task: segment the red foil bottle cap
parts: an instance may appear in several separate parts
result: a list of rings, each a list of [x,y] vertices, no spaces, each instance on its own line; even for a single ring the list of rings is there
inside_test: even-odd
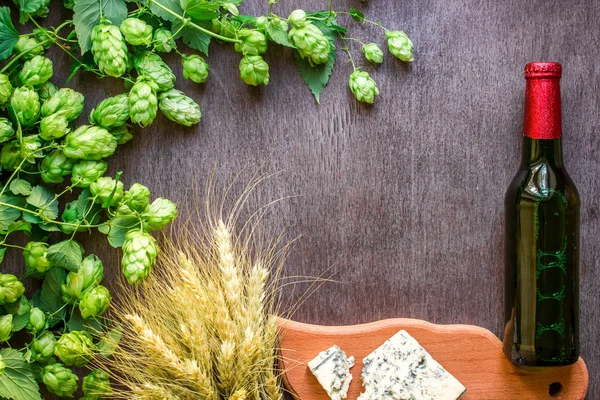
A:
[[[548,140],[559,138],[562,134],[561,104],[560,87],[560,80],[562,72],[562,68],[560,64],[555,62],[533,62],[525,65],[525,77],[527,81],[525,99],[524,122],[524,135],[530,138]]]

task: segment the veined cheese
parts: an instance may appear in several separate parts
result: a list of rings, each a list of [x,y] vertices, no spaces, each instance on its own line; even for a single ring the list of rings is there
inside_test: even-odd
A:
[[[364,365],[362,372],[362,378],[365,391],[359,396],[358,400],[455,400],[459,398],[465,393],[466,389],[457,379],[448,372],[411,336],[406,331],[401,330],[369,355],[363,359]]]
[[[345,353],[336,345],[320,353],[312,360],[307,365],[332,400],[342,400],[346,399],[348,390],[352,377],[350,370],[354,365],[354,356],[346,357]]]

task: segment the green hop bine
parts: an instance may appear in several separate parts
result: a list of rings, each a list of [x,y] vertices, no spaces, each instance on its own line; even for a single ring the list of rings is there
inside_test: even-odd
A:
[[[67,135],[64,142],[65,142],[64,154],[69,158],[82,160],[95,161],[105,158],[113,154],[117,146],[117,142],[114,136],[109,133],[106,129],[94,126],[84,125]]]
[[[53,356],[56,340],[52,332],[47,331],[42,335],[34,339],[31,343],[30,349],[31,353],[31,360],[38,362],[46,362]]]
[[[270,77],[269,72],[269,66],[260,55],[249,55],[242,58],[239,65],[240,75],[241,80],[249,85],[256,86],[263,84],[267,85]]]
[[[26,327],[32,334],[36,334],[36,333],[41,331],[45,328],[46,322],[45,314],[40,308],[35,307],[31,309],[30,314],[29,322],[27,323]]]
[[[358,101],[365,102],[363,103],[373,104],[375,97],[379,95],[379,91],[375,82],[369,75],[366,71],[360,71],[357,69],[350,75],[349,80],[349,85],[352,92]]]
[[[0,143],[6,142],[7,141],[11,139],[15,136],[15,131],[12,125],[11,121],[6,118],[0,117]]]
[[[0,105],[2,105],[6,103],[10,98],[13,91],[13,88],[10,82],[10,80],[8,76],[4,74],[0,74]]]
[[[154,48],[157,52],[166,53],[170,53],[172,50],[177,48],[177,46],[172,33],[170,30],[163,28],[159,28],[154,31],[153,38]]]
[[[112,298],[107,288],[101,285],[99,285],[85,292],[82,299],[79,304],[80,311],[83,318],[97,317],[103,314],[108,308],[112,299]]]
[[[102,22],[93,28],[90,35],[92,46],[91,50],[94,60],[101,72],[114,77],[120,77],[126,72],[128,55],[127,51],[127,47],[119,28],[106,22]]]
[[[6,274],[0,273],[0,305],[4,305],[15,302],[24,294],[25,290],[23,284],[19,281],[17,277],[11,274]]]
[[[70,369],[59,363],[55,363],[44,366],[41,375],[41,379],[46,386],[47,390],[58,396],[65,397],[73,397],[73,395],[76,391],[78,387],[78,377]]]
[[[236,51],[241,53],[245,55],[255,55],[264,54],[267,49],[267,39],[265,35],[261,32],[257,30],[245,29],[239,29],[238,36],[242,43],[236,43],[234,47]]]
[[[42,117],[46,117],[55,114],[60,113],[70,122],[76,119],[81,113],[84,107],[84,95],[69,88],[61,88],[53,93],[42,105],[41,110]]]
[[[388,40],[388,48],[391,54],[400,60],[406,62],[412,62],[414,58],[413,55],[413,44],[405,32],[401,31],[387,31],[386,36]]]
[[[160,197],[151,203],[147,210],[143,213],[144,223],[144,229],[148,231],[153,231],[161,229],[174,221],[178,214],[176,205],[173,201]]]
[[[10,100],[10,104],[20,124],[25,127],[33,125],[38,119],[40,111],[40,103],[38,93],[27,87],[20,87],[15,89]]]
[[[100,204],[104,208],[113,207],[120,203],[123,197],[123,183],[120,181],[116,181],[110,177],[102,177],[90,185],[90,190],[93,196],[96,197],[96,202]]]
[[[72,171],[74,164],[74,160],[66,157],[61,149],[57,149],[45,156],[41,163],[40,170],[42,179],[47,183],[59,183],[63,182],[65,177],[72,173]]]
[[[123,272],[125,277],[130,284],[138,284],[147,278],[154,264],[155,264],[158,251],[155,239],[148,233],[137,230],[132,230],[127,233],[122,248],[123,252],[122,263]]]
[[[37,91],[41,101],[44,102],[49,98],[55,93],[59,90],[58,89],[52,82],[48,81],[47,81],[39,87]]]
[[[382,64],[384,56],[383,52],[379,46],[375,43],[363,44],[362,49],[363,53],[368,61],[373,63]]]
[[[100,370],[92,370],[88,375],[83,378],[82,390],[83,390],[85,400],[99,400],[104,398],[108,398],[112,394],[112,390],[110,384],[110,379],[109,374],[104,371]]]
[[[13,324],[13,316],[12,314],[8,314],[0,317],[0,343],[7,341],[11,338],[14,325]]]
[[[130,44],[135,46],[139,46],[143,45],[148,46],[151,44],[153,36],[153,28],[148,24],[144,21],[137,18],[127,18],[122,22],[120,26],[120,30],[125,38],[126,42]]]
[[[329,54],[331,50],[331,45],[328,39],[319,28],[304,18],[292,18],[294,11],[291,16],[289,22],[293,25],[289,33],[289,38],[296,47],[297,52],[303,59],[307,59],[311,65],[319,65],[327,62],[329,58]]]
[[[201,56],[197,55],[193,55],[189,56],[183,55],[182,58],[183,71],[183,75],[185,79],[189,79],[196,83],[202,83],[206,81],[209,75],[210,67]]]
[[[107,169],[108,165],[106,161],[81,161],[73,165],[71,181],[74,186],[79,187],[86,188],[103,176]]]
[[[39,86],[49,80],[53,74],[53,63],[49,58],[39,55],[25,62],[18,76],[21,83],[26,86],[31,87]]]
[[[48,243],[31,241],[28,242],[23,251],[23,255],[27,271],[36,271],[40,273],[43,273],[49,270],[51,267],[50,263],[47,259],[46,255],[48,247]]]
[[[150,190],[146,186],[136,183],[131,186],[129,190],[125,192],[124,197],[123,203],[132,210],[138,211],[142,211],[149,205],[150,197]]]
[[[163,114],[170,120],[185,126],[191,126],[200,122],[201,118],[201,113],[199,105],[193,100],[182,92],[175,89],[170,90],[159,95],[159,107]]]
[[[54,350],[54,355],[59,358],[66,365],[80,367],[88,363],[94,351],[94,345],[90,334],[84,331],[72,331],[62,335],[56,343]]]
[[[69,122],[64,114],[59,112],[60,113],[53,114],[43,118],[40,122],[40,132],[39,136],[44,140],[49,141],[60,138],[68,133],[70,130],[68,126]]]
[[[22,35],[24,36],[20,36],[14,48],[13,53],[16,55],[21,55],[22,53],[21,59],[28,60],[38,55],[42,55],[45,51],[44,46],[33,37]]]
[[[108,98],[99,103],[97,107],[90,112],[89,122],[93,125],[97,125],[109,130],[124,125],[129,118],[129,98],[128,94],[121,94],[116,96]]]
[[[132,122],[138,124],[142,127],[145,127],[151,124],[154,120],[156,116],[158,105],[158,100],[156,94],[157,87],[155,82],[149,76],[142,76],[138,77],[136,82],[132,88],[129,95],[130,117]]]
[[[158,92],[166,91],[174,87],[176,78],[168,65],[164,63],[159,55],[154,53],[143,53],[139,56],[135,57],[134,62],[135,68],[139,75],[145,75],[151,78],[156,83]]]

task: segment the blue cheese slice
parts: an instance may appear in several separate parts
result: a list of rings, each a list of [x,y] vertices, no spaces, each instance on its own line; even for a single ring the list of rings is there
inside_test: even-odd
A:
[[[312,360],[308,363],[308,367],[332,400],[342,400],[346,399],[348,390],[352,377],[350,370],[354,365],[354,356],[346,357],[345,353],[336,344],[330,348],[320,353]]]
[[[362,372],[362,378],[365,391],[359,396],[357,400],[455,400],[459,398],[466,392],[466,388],[453,376],[448,372],[412,337],[406,331],[401,330],[369,355],[363,359],[364,365]]]

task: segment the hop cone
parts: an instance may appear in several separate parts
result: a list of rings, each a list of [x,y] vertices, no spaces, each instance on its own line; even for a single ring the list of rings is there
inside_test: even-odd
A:
[[[36,56],[44,53],[45,49],[34,37],[20,36],[15,46],[13,51],[15,55],[18,55],[24,53],[21,59],[28,60]]]
[[[20,147],[17,140],[6,144],[3,146],[0,155],[0,163],[3,170],[14,171],[18,166],[22,162],[23,158],[21,155]]]
[[[201,113],[199,105],[181,91],[174,89],[169,90],[169,91],[161,93],[160,96],[159,108],[167,118],[181,125],[187,126],[191,126],[200,122],[201,117]]]
[[[63,182],[65,177],[72,173],[74,166],[74,161],[66,156],[61,149],[57,149],[45,156],[41,164],[40,170],[42,179],[47,183],[59,183]]]
[[[307,17],[306,12],[300,9],[296,9],[298,10],[295,10],[289,15],[288,20],[290,24],[294,27],[298,28],[302,28],[303,27],[308,23],[306,17]]]
[[[40,309],[36,307],[31,309],[30,314],[29,322],[27,323],[26,327],[30,332],[34,334],[41,331],[45,328],[46,322],[45,313]]]
[[[129,117],[129,96],[126,94],[121,94],[116,96],[108,98],[99,103],[98,105],[90,114],[89,120],[91,124],[100,126],[109,130],[124,125]]]
[[[370,104],[374,103],[374,98],[379,95],[379,91],[374,80],[370,77],[368,73],[364,71],[355,70],[350,76],[349,81],[349,85],[352,92],[358,101]]]
[[[394,56],[402,61],[409,62],[413,61],[413,44],[405,32],[401,31],[389,31],[385,33],[388,40],[388,48],[390,52]]]
[[[379,46],[375,43],[371,43],[362,45],[362,50],[364,54],[366,59],[370,62],[379,64],[383,62],[383,58],[384,56],[383,52]]]
[[[12,335],[12,331],[14,326],[13,323],[13,315],[9,314],[0,317],[0,343],[4,342],[9,340]]]
[[[92,44],[92,53],[95,61],[101,71],[106,74],[115,77],[120,77],[126,72],[128,55],[127,52],[127,47],[123,39],[121,32],[118,27],[107,23],[100,23],[93,28],[90,35]]]
[[[112,299],[112,298],[107,288],[101,285],[99,285],[85,292],[79,306],[80,311],[83,318],[97,317],[103,314],[108,308]]]
[[[207,64],[201,56],[197,55],[185,56],[185,54],[182,58],[183,71],[183,75],[185,79],[189,79],[197,83],[202,83],[206,81],[208,77],[210,69],[209,65]]]
[[[152,27],[144,21],[137,18],[127,18],[120,24],[120,29],[124,36],[126,41],[130,44],[135,46],[142,45],[149,46],[152,41]]]
[[[155,50],[159,52],[166,53],[170,53],[172,50],[177,48],[176,43],[172,36],[173,36],[171,31],[164,28],[160,28],[154,31],[153,40],[155,46]]]
[[[246,84],[256,86],[262,84],[267,85],[270,77],[269,72],[269,66],[260,55],[251,55],[249,56],[245,56],[241,59],[239,67],[240,73],[240,77]]]
[[[95,201],[100,204],[104,208],[117,205],[123,199],[123,183],[120,181],[116,181],[110,177],[102,177],[90,185],[90,190],[93,196],[97,197]]]
[[[44,140],[49,141],[60,138],[65,135],[69,132],[68,121],[64,113],[58,112],[58,113],[49,115],[49,116],[43,118],[40,122],[40,132],[39,136]]]
[[[90,334],[84,331],[71,331],[71,332],[63,334],[56,343],[54,353],[66,366],[75,366],[80,367],[86,364],[91,358],[94,348]]]
[[[71,180],[73,185],[79,187],[86,188],[103,176],[107,169],[108,164],[103,161],[81,161],[73,165]]]
[[[23,285],[17,278],[17,277],[11,274],[4,274],[0,272],[0,305],[4,305],[15,302],[23,295],[25,290]]]
[[[109,375],[105,371],[99,370],[92,370],[88,375],[83,378],[83,382],[82,387],[84,395],[84,400],[99,400],[104,398],[108,398],[112,393]]]
[[[125,241],[122,248],[123,252],[122,265],[124,276],[130,284],[138,284],[148,277],[152,267],[155,263],[158,251],[155,239],[148,233],[137,230],[132,230],[126,234]]]
[[[144,219],[144,228],[148,231],[160,230],[161,229],[172,222],[177,217],[178,213],[175,202],[162,198],[157,198],[150,205],[147,211],[145,211],[143,215]]]
[[[289,33],[289,38],[296,47],[298,53],[303,59],[307,59],[311,65],[325,64],[328,60],[331,49],[331,45],[328,39],[318,27],[308,21],[298,18],[290,21],[292,28]]]
[[[23,256],[25,260],[25,264],[28,271],[37,271],[42,273],[45,272],[51,268],[50,264],[46,257],[46,254],[48,247],[47,243],[42,242],[29,241],[23,251]]]
[[[60,112],[70,122],[76,119],[82,113],[84,106],[84,96],[80,93],[68,88],[61,88],[50,96],[42,105],[41,110],[42,117],[46,117]]]
[[[7,141],[13,138],[15,134],[15,130],[14,129],[11,122],[6,118],[0,117],[0,143],[6,142]]]
[[[158,100],[156,94],[157,86],[151,78],[147,76],[140,76],[132,88],[129,95],[130,117],[132,122],[136,123],[143,127],[150,125],[156,117]]]
[[[136,183],[131,186],[129,190],[125,192],[124,197],[124,204],[132,210],[142,211],[149,205],[150,195],[150,190],[146,186]]]
[[[41,143],[38,135],[30,135],[22,138],[21,143],[20,151],[22,157],[32,164],[36,163],[35,158],[39,158],[43,157],[43,152],[38,150],[41,148]]]
[[[85,160],[99,160],[107,157],[113,154],[117,146],[116,138],[103,128],[94,126],[84,125],[74,131],[68,134],[65,139],[65,143],[64,154],[69,158]]]
[[[58,89],[54,84],[49,81],[47,81],[38,88],[38,94],[40,98],[41,101],[44,102],[49,98],[55,93],[59,90]]]
[[[144,75],[148,76],[156,83],[158,92],[166,91],[174,87],[176,78],[167,64],[163,62],[160,56],[154,53],[144,53],[140,56],[135,58],[134,63],[136,69],[139,75]]]
[[[119,127],[113,129],[109,132],[116,138],[118,144],[121,145],[126,143],[132,139],[133,137],[133,128],[130,124],[126,124]]]
[[[15,302],[9,303],[4,305],[4,310],[9,313],[16,317],[17,316],[21,316],[25,315],[29,313],[31,308],[31,305],[27,297],[23,295],[18,298]]]
[[[4,74],[0,74],[0,105],[2,105],[6,103],[10,98],[13,91],[13,88],[11,84],[8,76]]]
[[[81,266],[77,273],[83,277],[83,286],[84,290],[94,287],[101,283],[104,277],[104,268],[102,263],[100,259],[94,255],[88,255],[82,262]]]
[[[54,349],[56,342],[53,333],[48,331],[39,337],[33,340],[31,343],[30,349],[32,354],[32,361],[43,362],[48,360],[54,353]]]
[[[78,377],[69,369],[58,363],[50,364],[44,367],[41,374],[41,378],[47,389],[54,394],[61,397],[73,397],[73,395],[76,391],[78,386]]]
[[[29,60],[24,63],[23,67],[19,73],[19,78],[22,84],[31,87],[38,86],[49,80],[53,74],[53,63],[49,58],[38,55]]]
[[[20,124],[25,127],[33,125],[38,119],[40,111],[39,95],[33,90],[26,87],[20,87],[15,89],[12,95],[10,104]]]
[[[264,54],[267,49],[267,39],[264,34],[257,30],[245,29],[245,28],[238,31],[238,36],[242,43],[235,43],[235,50],[245,55],[253,55]]]

